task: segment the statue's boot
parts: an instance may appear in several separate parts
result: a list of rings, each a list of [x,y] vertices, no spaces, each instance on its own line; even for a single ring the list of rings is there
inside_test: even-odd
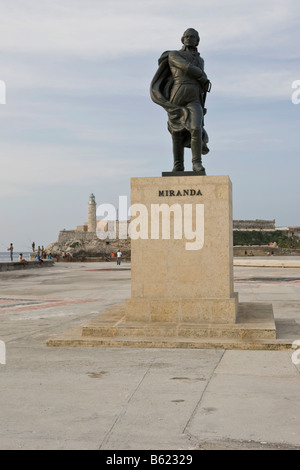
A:
[[[181,136],[177,135],[176,136],[176,133],[172,135],[173,143],[173,149],[174,163],[173,172],[182,171],[184,171],[184,147],[182,144],[182,140]]]
[[[202,164],[202,133],[200,129],[196,129],[191,131],[191,145],[192,155],[193,171],[195,172],[199,172],[201,171],[205,173],[205,169]]]

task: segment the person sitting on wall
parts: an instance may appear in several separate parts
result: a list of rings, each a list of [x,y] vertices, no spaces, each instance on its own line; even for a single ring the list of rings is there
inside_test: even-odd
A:
[[[24,258],[23,260],[23,255],[24,254],[20,253],[19,258],[19,262],[25,264],[23,265],[27,264],[27,262]]]

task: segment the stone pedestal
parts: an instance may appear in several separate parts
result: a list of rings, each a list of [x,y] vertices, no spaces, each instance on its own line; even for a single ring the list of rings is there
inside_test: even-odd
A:
[[[277,340],[272,304],[239,303],[233,285],[232,193],[231,183],[228,176],[198,176],[192,175],[132,179],[131,194],[132,219],[130,223],[132,280],[131,285],[131,296],[124,304],[116,305],[102,313],[99,317],[78,328],[46,343],[53,346],[142,347],[256,349],[283,349],[287,345]]]
[[[140,231],[142,238],[131,241],[132,285],[132,296],[126,302],[126,321],[236,323],[237,297],[233,290],[233,252],[232,229],[232,190],[229,176],[189,176],[185,177],[151,178],[133,178],[131,189],[131,204],[146,207],[136,216],[140,223]],[[137,230],[133,235],[138,236]]]

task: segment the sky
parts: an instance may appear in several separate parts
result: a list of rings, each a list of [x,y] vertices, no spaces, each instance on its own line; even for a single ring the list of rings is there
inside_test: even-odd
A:
[[[208,111],[205,120],[205,127],[208,133],[210,153],[202,159],[208,175],[229,175],[233,186],[233,219],[276,219],[276,226],[299,226],[300,141],[299,136],[300,106],[292,102],[293,83],[300,78],[300,6],[298,0],[166,0],[0,0],[0,79],[6,88],[6,104],[0,103],[0,251],[5,251],[12,241],[16,251],[29,251],[32,242],[45,246],[57,240],[59,230],[72,229],[86,222],[89,196],[93,192],[98,205],[105,203],[118,205],[119,196],[130,196],[130,177],[156,177],[172,169],[171,137],[167,129],[167,115],[164,109],[152,102],[149,92],[150,83],[157,69],[158,58],[165,50],[180,50],[182,33],[191,26],[199,32],[201,39],[198,49],[205,61],[205,70],[213,86],[206,103]],[[191,154],[188,148],[185,153],[185,170],[191,170]]]

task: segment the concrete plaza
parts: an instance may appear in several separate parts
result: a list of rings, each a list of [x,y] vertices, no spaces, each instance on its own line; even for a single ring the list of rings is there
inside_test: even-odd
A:
[[[0,340],[6,344],[6,364],[0,365],[0,408],[1,412],[0,449],[81,449],[122,450],[267,449],[300,449],[300,366],[292,362],[292,350],[274,351],[259,351],[211,349],[148,349],[120,348],[46,347],[47,340],[97,317],[110,306],[123,301],[130,296],[130,263],[124,263],[118,268],[115,263],[59,263],[50,268],[0,273]],[[268,267],[248,266],[234,266],[235,291],[239,292],[240,302],[272,302],[279,337],[300,341],[300,267],[277,267],[273,265]]]

